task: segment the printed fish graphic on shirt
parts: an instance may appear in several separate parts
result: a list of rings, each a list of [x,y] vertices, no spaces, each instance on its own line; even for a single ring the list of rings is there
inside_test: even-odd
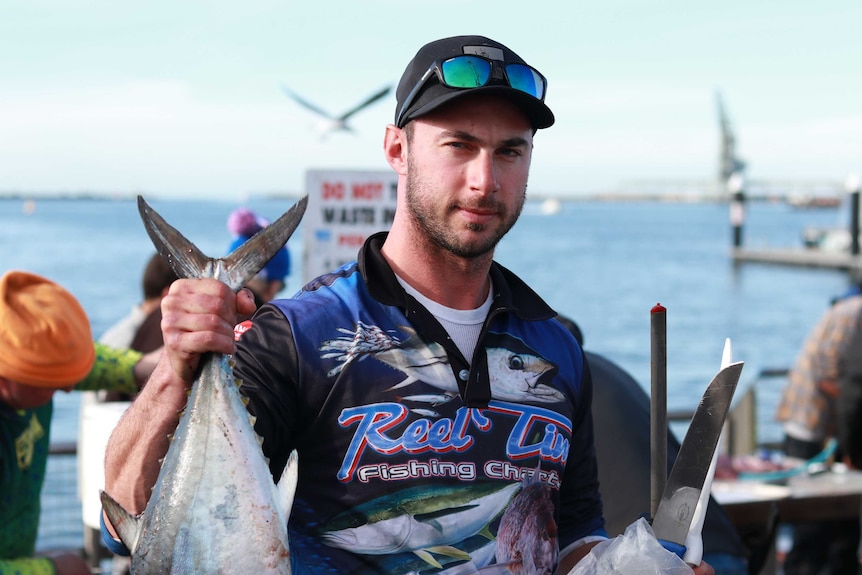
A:
[[[372,357],[405,374],[406,379],[388,389],[400,389],[419,380],[455,397],[459,392],[458,384],[452,371],[445,349],[436,342],[425,343],[409,326],[401,328],[410,335],[404,342],[376,326],[370,326],[359,322],[354,330],[339,328],[345,336],[323,342],[321,346],[322,358],[339,360],[339,364],[328,373],[335,376],[350,363]],[[486,348],[492,397],[499,400],[520,402],[525,401],[554,402],[562,401],[565,397],[560,391],[542,382],[544,378],[549,378],[557,368],[554,364],[543,358],[518,338],[507,334],[489,333],[486,337]]]
[[[435,567],[413,554],[402,553],[388,556],[382,560],[379,566],[381,571],[392,575],[421,575],[431,573],[438,575],[464,575],[480,573],[491,575],[504,575],[508,573],[503,565],[488,566],[494,559],[495,540],[490,540],[484,533],[469,538],[456,546],[459,550],[463,551],[468,558],[437,555],[441,568]]]
[[[429,564],[438,568],[442,567],[431,553],[468,560],[471,556],[454,545],[487,529],[487,525],[503,511],[521,487],[519,483],[488,482],[467,486],[424,486],[408,488],[365,503],[335,517],[321,527],[321,538],[327,545],[366,555],[382,555],[406,552],[412,552]]]

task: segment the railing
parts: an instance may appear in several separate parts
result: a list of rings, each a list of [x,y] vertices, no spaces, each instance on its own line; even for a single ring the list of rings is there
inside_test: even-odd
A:
[[[725,442],[721,446],[722,452],[732,455],[742,455],[754,453],[758,448],[773,449],[780,449],[780,433],[776,431],[777,423],[772,425],[771,433],[765,434],[758,427],[758,421],[762,424],[771,421],[782,389],[786,383],[786,378],[789,370],[785,368],[765,368],[760,371],[754,381],[739,390],[727,418],[724,433]],[[668,410],[668,422],[681,424],[689,422],[694,414],[694,409]]]
[[[63,550],[77,550],[87,562],[93,574],[112,573],[111,559],[112,555],[101,543],[98,533],[84,525],[78,489],[77,447],[75,443],[51,443],[47,465],[46,475],[41,497],[42,508],[37,543],[37,551]]]

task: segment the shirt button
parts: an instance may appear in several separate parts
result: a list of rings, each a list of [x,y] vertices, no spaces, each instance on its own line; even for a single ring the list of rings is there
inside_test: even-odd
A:
[[[467,381],[469,377],[469,371],[465,369],[462,369],[458,374],[461,381]]]

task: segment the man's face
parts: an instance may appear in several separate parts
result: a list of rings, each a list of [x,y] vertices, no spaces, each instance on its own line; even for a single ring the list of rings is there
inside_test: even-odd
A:
[[[460,258],[474,258],[491,253],[498,242],[511,228],[519,216],[524,203],[532,149],[532,128],[527,118],[516,105],[503,98],[478,96],[462,98],[412,122],[412,141],[408,142],[407,208],[413,222],[432,244]]]
[[[60,390],[68,392],[74,388],[74,385],[59,389],[46,387],[40,387],[27,385],[12,381],[4,378],[0,378],[0,401],[12,408],[17,410],[32,409],[47,404],[51,399],[56,391]]]

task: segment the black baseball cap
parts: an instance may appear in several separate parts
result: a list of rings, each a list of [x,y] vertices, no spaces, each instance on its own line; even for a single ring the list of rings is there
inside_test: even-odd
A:
[[[549,128],[554,122],[554,114],[544,102],[545,78],[514,52],[502,44],[483,36],[456,36],[433,41],[423,46],[408,64],[399,82],[396,93],[395,125],[402,127],[411,120],[426,114],[459,97],[477,93],[496,94],[507,97],[517,104],[529,119],[534,129]],[[493,77],[484,86],[467,88],[452,88],[442,84],[437,75],[428,73],[436,63],[459,55],[476,55],[503,65],[520,64],[529,67],[540,76],[543,83],[540,97],[512,87],[504,78]],[[426,81],[419,85],[427,75]]]

